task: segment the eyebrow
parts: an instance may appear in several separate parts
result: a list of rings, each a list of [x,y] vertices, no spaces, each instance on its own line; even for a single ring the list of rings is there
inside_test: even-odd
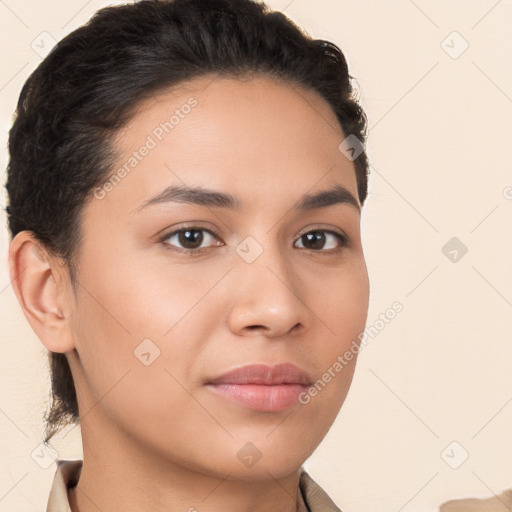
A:
[[[157,204],[172,202],[193,204],[202,206],[222,208],[236,211],[240,211],[243,206],[242,200],[230,194],[202,187],[190,187],[182,185],[174,185],[168,187],[158,194],[148,200],[134,211],[138,211],[149,206]],[[359,212],[361,211],[360,205],[352,193],[347,189],[340,185],[335,185],[329,189],[311,194],[305,194],[293,208],[297,211],[306,211],[316,209],[325,208],[337,204],[347,204],[353,207]]]

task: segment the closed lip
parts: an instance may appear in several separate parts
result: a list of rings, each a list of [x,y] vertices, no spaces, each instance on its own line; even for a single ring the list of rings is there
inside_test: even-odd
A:
[[[290,363],[275,364],[277,365],[255,364],[251,364],[236,368],[212,379],[208,380],[206,384],[223,384],[250,385],[248,384],[263,385],[299,384],[307,387],[312,384],[311,378],[307,372]]]

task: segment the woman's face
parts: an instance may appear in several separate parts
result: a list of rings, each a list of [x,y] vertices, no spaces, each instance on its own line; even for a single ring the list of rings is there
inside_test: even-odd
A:
[[[337,148],[345,138],[329,105],[315,93],[261,77],[243,81],[212,77],[199,79],[146,101],[119,135],[115,146],[119,156],[111,181],[96,190],[84,209],[76,302],[72,303],[70,326],[76,350],[68,353],[78,394],[84,450],[95,445],[105,450],[136,449],[157,463],[182,466],[194,471],[243,479],[278,477],[294,471],[306,460],[327,433],[345,399],[353,376],[355,357],[347,364],[338,363],[365,327],[369,287],[360,234],[360,213],[354,164]],[[282,385],[208,384],[232,369],[256,363],[268,366],[289,362],[308,374],[310,383],[318,381],[316,394],[305,393],[307,387],[276,381]],[[305,197],[338,188],[337,200],[303,203]],[[183,191],[198,188],[235,198],[237,207],[216,196]]]

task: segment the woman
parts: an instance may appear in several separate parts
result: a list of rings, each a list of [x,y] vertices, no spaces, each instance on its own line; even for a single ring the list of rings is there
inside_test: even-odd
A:
[[[344,55],[333,43],[310,38],[282,14],[251,0],[176,0],[171,2],[147,1],[102,9],[87,23],[62,40],[31,75],[22,90],[9,140],[8,215],[11,236],[9,263],[15,293],[31,326],[50,353],[53,400],[46,421],[45,443],[66,424],[81,424],[84,461],[59,461],[46,510],[81,512],[188,510],[313,511],[340,510],[301,466],[328,433],[348,393],[368,309],[369,283],[360,237],[360,211],[367,195],[366,116],[354,95]]]

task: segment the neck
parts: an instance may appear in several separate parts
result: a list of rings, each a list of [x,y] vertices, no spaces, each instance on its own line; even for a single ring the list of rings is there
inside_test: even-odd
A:
[[[277,510],[284,512],[296,512],[302,500],[299,487],[300,467],[285,477],[273,478],[268,470],[254,471],[254,478],[236,478],[236,464],[233,472],[221,474],[188,466],[185,461],[171,460],[153,452],[147,447],[142,448],[120,432],[109,432],[96,428],[89,430],[82,425],[82,436],[84,452],[82,469],[77,486],[70,489],[69,496],[72,512],[113,512],[119,510],[126,512],[167,512],[171,511],[202,512],[224,512],[231,509],[240,512],[267,512]],[[89,437],[88,432],[101,432],[100,436]]]

